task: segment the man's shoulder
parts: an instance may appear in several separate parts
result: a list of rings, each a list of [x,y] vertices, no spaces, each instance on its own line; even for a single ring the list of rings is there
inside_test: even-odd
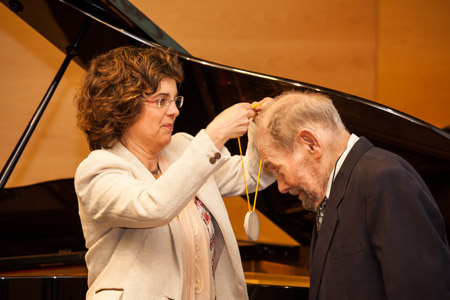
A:
[[[365,137],[361,137],[352,150],[355,150],[355,152],[359,153],[360,157],[359,161],[365,163],[369,164],[373,164],[374,169],[378,164],[380,167],[386,164],[390,165],[389,164],[397,162],[401,162],[403,164],[408,164],[406,160],[402,157],[397,154],[385,149],[379,147],[373,144]],[[352,155],[356,154],[351,152],[351,156]]]

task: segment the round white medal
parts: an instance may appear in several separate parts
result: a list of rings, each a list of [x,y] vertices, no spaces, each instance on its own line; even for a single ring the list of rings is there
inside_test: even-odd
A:
[[[259,218],[256,212],[254,211],[248,211],[245,216],[244,225],[245,232],[248,239],[252,241],[256,241],[258,239],[260,232],[260,225]]]

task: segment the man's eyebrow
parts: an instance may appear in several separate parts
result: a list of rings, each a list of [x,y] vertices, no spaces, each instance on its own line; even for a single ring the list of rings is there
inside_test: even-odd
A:
[[[270,168],[272,166],[271,162],[267,161],[263,161],[263,167],[266,168]]]

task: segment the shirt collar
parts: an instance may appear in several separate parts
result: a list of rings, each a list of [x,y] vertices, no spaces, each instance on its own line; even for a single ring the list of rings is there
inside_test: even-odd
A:
[[[326,197],[329,198],[330,193],[332,184],[340,169],[346,157],[354,145],[359,139],[358,135],[352,134],[351,135],[347,143],[346,149],[345,150],[339,158],[337,162],[336,163],[335,168],[332,170],[327,184]]]

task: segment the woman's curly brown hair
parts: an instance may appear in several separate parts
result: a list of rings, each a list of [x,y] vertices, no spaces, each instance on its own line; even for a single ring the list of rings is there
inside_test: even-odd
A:
[[[153,94],[158,90],[161,80],[165,78],[173,78],[178,84],[182,82],[184,76],[182,67],[176,55],[170,50],[163,50],[156,48],[128,46],[124,46],[112,50],[96,57],[92,60],[79,92],[75,97],[75,101],[77,108],[77,125],[86,134],[90,149],[110,148],[117,141],[121,138],[126,129],[138,119],[143,107],[142,100],[143,93]]]

